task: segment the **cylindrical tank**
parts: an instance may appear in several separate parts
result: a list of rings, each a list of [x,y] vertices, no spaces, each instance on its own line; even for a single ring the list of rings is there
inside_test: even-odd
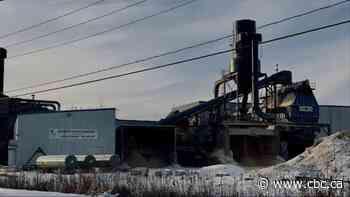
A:
[[[38,168],[49,169],[64,169],[73,170],[77,168],[78,166],[78,162],[77,157],[76,157],[73,155],[47,155],[43,156],[37,157],[36,164]]]
[[[120,159],[119,155],[111,154],[95,154],[97,155],[92,155],[95,157],[97,166],[100,167],[112,167],[116,166],[120,164]]]

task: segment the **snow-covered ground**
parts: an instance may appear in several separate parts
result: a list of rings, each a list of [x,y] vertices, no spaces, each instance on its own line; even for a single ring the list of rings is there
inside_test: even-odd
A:
[[[87,197],[83,195],[72,194],[68,194],[53,192],[44,192],[36,191],[22,190],[8,189],[0,188],[0,196],[3,197]]]
[[[222,176],[232,176],[234,177],[242,175],[245,172],[243,168],[236,165],[228,164],[222,164],[218,165],[215,165],[201,168],[199,171],[199,176],[207,177]]]

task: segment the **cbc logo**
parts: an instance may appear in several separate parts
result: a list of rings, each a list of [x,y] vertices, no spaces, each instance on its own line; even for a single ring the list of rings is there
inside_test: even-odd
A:
[[[264,177],[260,177],[257,181],[257,185],[259,189],[263,190],[267,189],[269,185],[269,181],[268,179]]]

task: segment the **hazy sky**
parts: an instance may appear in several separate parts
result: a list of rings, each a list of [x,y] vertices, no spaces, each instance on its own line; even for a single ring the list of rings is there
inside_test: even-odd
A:
[[[5,68],[5,90],[12,89],[58,79],[77,74],[120,64],[226,35],[232,31],[232,23],[236,20],[246,18],[254,19],[260,25],[339,1],[329,0],[199,0],[194,3],[170,13],[74,44],[23,57],[7,60]],[[36,95],[37,99],[46,99],[59,100],[66,109],[77,107],[85,108],[112,107],[118,108],[117,118],[140,119],[152,119],[157,120],[165,116],[173,106],[200,100],[207,100],[213,97],[213,83],[220,78],[222,69],[226,69],[231,55],[227,54],[180,65],[176,67],[109,80],[93,84]],[[279,64],[281,70],[292,69],[294,81],[309,79],[316,83],[316,95],[320,104],[350,105],[350,24],[282,41],[272,43],[261,48],[260,52],[262,71],[270,74],[274,72],[274,65]],[[96,0],[6,0],[0,3],[0,15],[1,21],[0,36],[19,29],[62,14],[86,5]],[[149,0],[143,4],[94,22],[37,41],[14,47],[8,48],[9,56],[19,54],[81,37],[114,27],[170,7],[182,1],[180,0]],[[265,40],[350,18],[350,2],[343,5],[277,25],[260,30]],[[85,10],[34,29],[0,40],[1,46],[24,40],[77,23],[78,23],[139,0],[105,0],[105,2]],[[43,89],[88,79],[126,72],[145,67],[153,66],[229,48],[230,39],[152,61],[75,80],[43,87]],[[16,92],[11,95],[25,92]]]

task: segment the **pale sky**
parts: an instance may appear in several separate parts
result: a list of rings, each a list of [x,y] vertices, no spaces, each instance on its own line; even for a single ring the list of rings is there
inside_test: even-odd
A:
[[[67,77],[73,75],[124,63],[205,41],[229,34],[232,30],[232,24],[235,20],[247,18],[257,20],[257,26],[339,1],[329,0],[199,0],[194,3],[169,13],[121,29],[70,45],[35,54],[7,60],[5,68],[5,91],[26,86]],[[117,118],[158,120],[166,116],[172,107],[199,100],[207,100],[213,97],[213,86],[215,81],[220,78],[222,70],[228,68],[230,54],[226,54],[179,65],[175,67],[100,82],[36,95],[38,99],[59,100],[66,110],[74,107],[85,108],[114,107],[118,109]],[[274,64],[280,64],[280,70],[290,69],[293,73],[294,81],[309,79],[316,84],[316,94],[319,104],[336,105],[350,105],[350,24],[333,28],[282,41],[272,43],[261,48],[260,52],[262,71],[270,74],[274,72]],[[0,15],[1,21],[0,36],[65,13],[72,10],[86,5],[96,0],[5,0],[0,3]],[[114,27],[176,5],[182,0],[150,0],[138,6],[88,24],[39,40],[7,49],[10,57],[11,56],[78,38]],[[336,7],[260,30],[264,40],[320,26],[338,22],[350,18],[350,3]],[[28,39],[104,14],[119,7],[123,7],[139,0],[107,0],[98,5],[31,30],[0,40],[1,46]],[[230,40],[226,39],[217,43],[147,62],[87,77],[34,89],[40,90],[95,78],[132,71],[141,68],[163,64],[181,59],[205,54],[229,48]],[[25,90],[8,94],[11,95],[25,93]]]

